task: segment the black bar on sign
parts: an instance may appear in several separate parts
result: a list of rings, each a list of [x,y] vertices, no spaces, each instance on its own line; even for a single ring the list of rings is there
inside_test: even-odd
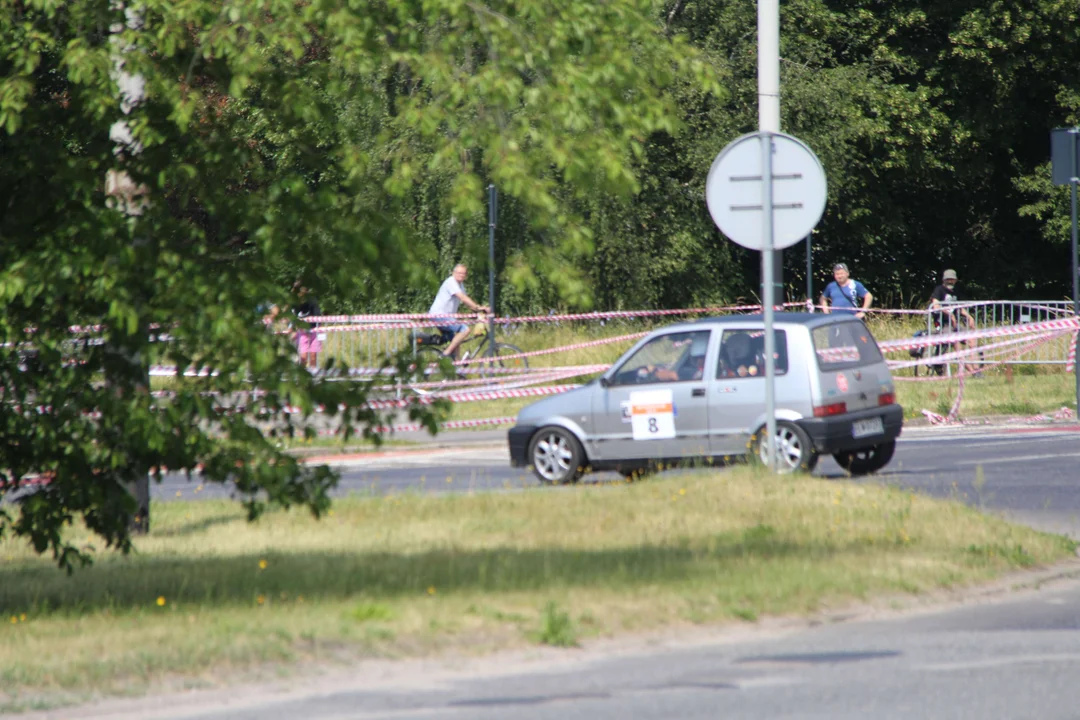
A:
[[[756,176],[733,176],[729,178],[731,182],[762,181],[762,176],[758,175]],[[793,173],[789,174],[773,174],[773,180],[802,179],[804,174],[799,173]]]
[[[762,205],[734,205],[730,206],[730,211],[742,211],[753,210],[757,211],[762,210]],[[786,204],[773,204],[773,210],[788,209],[799,209],[805,206],[801,203],[790,203]]]

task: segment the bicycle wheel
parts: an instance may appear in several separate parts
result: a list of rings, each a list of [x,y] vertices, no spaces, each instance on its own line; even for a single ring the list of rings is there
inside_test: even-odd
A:
[[[421,345],[416,348],[416,371],[421,374],[437,374],[438,370],[438,366],[442,358],[442,347],[434,345]]]
[[[522,351],[516,346],[504,343],[494,343],[495,351],[494,357],[488,354],[488,348],[485,346],[478,349],[478,354],[471,365],[482,370],[488,370],[494,368],[516,370],[525,370],[529,367],[527,358],[521,357]]]

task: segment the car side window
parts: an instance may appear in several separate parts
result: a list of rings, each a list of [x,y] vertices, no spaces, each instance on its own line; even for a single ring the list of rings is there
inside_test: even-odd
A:
[[[709,342],[710,330],[666,334],[655,337],[638,349],[618,370],[612,380],[612,385],[621,385],[680,382],[700,380],[704,377],[705,358]]]
[[[720,378],[765,377],[764,329],[743,329],[741,330],[725,330],[722,336],[716,378]],[[786,341],[786,332],[782,330],[774,330],[775,349],[774,354],[774,371],[776,375],[784,375],[788,370],[788,357]]]

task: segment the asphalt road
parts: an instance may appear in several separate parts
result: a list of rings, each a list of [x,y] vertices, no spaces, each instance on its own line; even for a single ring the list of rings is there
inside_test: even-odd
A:
[[[1046,427],[906,428],[894,458],[884,471],[863,482],[888,482],[939,497],[956,497],[977,506],[1002,511],[1019,521],[1080,538],[1080,481],[1080,425]],[[420,452],[392,449],[361,461],[349,458],[340,469],[343,476],[336,495],[413,492],[450,492],[536,488],[540,485],[531,474],[509,466],[507,446],[465,446]],[[229,497],[229,487],[199,483],[199,479],[172,474],[152,490],[157,500]],[[814,474],[818,476],[839,479],[847,476],[830,457],[823,457]],[[595,483],[620,479],[616,473],[598,473],[582,480]]]
[[[548,650],[484,659],[434,660],[371,664],[320,678],[310,678],[257,689],[175,697],[167,703],[150,700],[120,703],[73,713],[42,714],[35,717],[134,720],[422,720],[440,719],[501,720],[702,720],[729,719],[932,720],[1003,719],[1076,720],[1080,710],[1080,580],[1064,580],[1041,590],[1016,593],[936,612],[798,628],[781,625],[693,638],[630,647],[559,651]]]

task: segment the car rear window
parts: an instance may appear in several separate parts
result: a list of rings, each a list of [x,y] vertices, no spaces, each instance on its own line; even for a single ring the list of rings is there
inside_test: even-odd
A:
[[[811,334],[818,361],[819,368],[824,371],[828,371],[868,365],[883,362],[882,356],[875,340],[867,328],[860,322],[854,321],[821,326],[813,329]]]

